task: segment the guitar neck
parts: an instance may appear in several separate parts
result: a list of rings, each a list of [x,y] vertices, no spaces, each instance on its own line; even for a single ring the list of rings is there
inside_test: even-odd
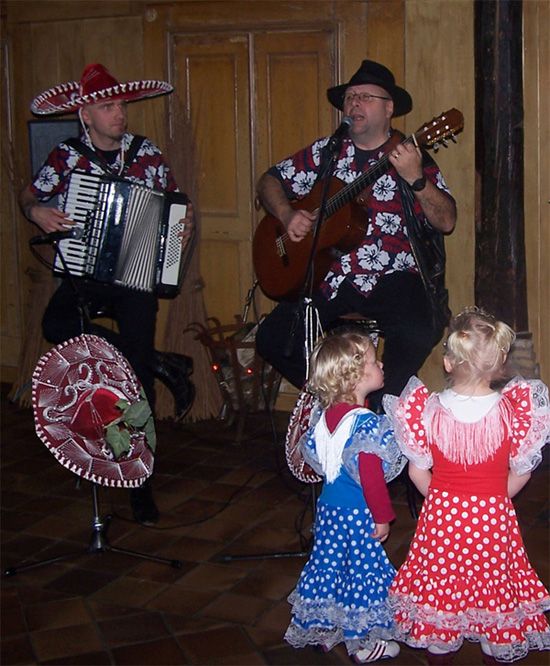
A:
[[[373,183],[390,168],[389,159],[389,154],[385,154],[379,161],[365,172],[361,173],[355,180],[347,185],[341,190],[327,201],[325,219],[330,217],[362,192],[367,187]],[[401,142],[401,145],[412,142],[414,137],[412,135]]]

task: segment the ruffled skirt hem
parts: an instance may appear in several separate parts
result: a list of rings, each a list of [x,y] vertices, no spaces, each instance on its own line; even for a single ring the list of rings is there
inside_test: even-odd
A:
[[[308,645],[321,645],[329,650],[341,642],[345,644],[349,654],[353,654],[362,648],[372,648],[377,640],[393,640],[395,636],[393,621],[394,613],[389,607],[386,600],[373,603],[369,606],[356,608],[341,604],[329,599],[303,598],[295,589],[287,599],[292,606],[292,620],[285,635],[285,640],[295,648],[302,648]]]
[[[284,639],[294,648],[303,648],[309,645],[320,645],[328,651],[333,649],[337,645],[343,643],[346,647],[348,654],[353,655],[358,651],[362,649],[373,649],[378,640],[395,640],[395,633],[393,629],[385,629],[382,627],[375,627],[366,635],[354,638],[345,635],[344,631],[339,627],[326,628],[320,627],[310,627],[305,630],[292,622],[285,633]]]
[[[503,662],[512,662],[525,657],[530,650],[550,650],[550,627],[543,613],[550,608],[550,600],[546,600],[524,604],[511,613],[497,613],[482,609],[469,608],[460,613],[446,613],[431,607],[412,603],[410,599],[392,595],[390,599],[391,606],[395,609],[396,639],[414,648],[427,648],[431,645],[449,651],[458,651],[466,640],[473,642],[487,642],[494,658]]]

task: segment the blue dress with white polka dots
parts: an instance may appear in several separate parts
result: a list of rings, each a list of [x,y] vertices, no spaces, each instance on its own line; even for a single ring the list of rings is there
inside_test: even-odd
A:
[[[393,637],[393,612],[387,604],[388,591],[396,573],[379,541],[371,537],[375,525],[371,513],[366,504],[356,468],[359,450],[379,454],[388,461],[392,456],[399,457],[399,451],[385,417],[376,415],[366,409],[356,409],[345,416],[354,419],[351,428],[339,424],[331,437],[346,437],[339,472],[335,480],[329,483],[325,480],[317,505],[313,549],[300,577],[297,586],[289,596],[293,617],[284,638],[295,647],[317,644],[329,649],[343,641],[351,655],[359,649],[372,646],[378,638],[389,639]],[[318,473],[324,473],[315,451],[319,429],[313,425],[304,437],[303,449],[306,460],[313,465]]]

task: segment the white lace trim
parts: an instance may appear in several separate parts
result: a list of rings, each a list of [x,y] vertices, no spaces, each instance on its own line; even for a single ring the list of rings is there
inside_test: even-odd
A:
[[[394,431],[398,443],[401,450],[410,462],[420,469],[428,470],[433,467],[433,457],[427,445],[426,434],[422,426],[415,424],[413,430],[408,422],[407,413],[408,402],[412,394],[417,392],[417,403],[415,408],[421,412],[428,397],[428,390],[418,378],[413,375],[407,384],[400,397],[387,394],[382,398],[386,414]]]
[[[345,415],[332,435],[328,431],[323,411],[317,407],[311,411],[311,427],[302,437],[299,444],[304,459],[313,470],[330,482],[329,476],[326,471],[328,463],[335,466],[339,462],[335,479],[340,471],[342,463],[355,481],[360,485],[358,465],[358,456],[361,452],[372,453],[380,457],[383,463],[384,477],[387,483],[396,478],[406,465],[407,459],[402,455],[389,422],[386,416],[378,416],[366,408],[356,408]],[[343,448],[340,448],[341,441],[334,438],[347,432]],[[364,427],[362,421],[369,414],[372,420],[365,420]],[[351,436],[352,441],[347,447],[346,445]],[[341,433],[338,432],[341,426],[345,426]],[[314,445],[307,445],[314,438]],[[324,437],[322,442],[319,436]]]
[[[465,639],[474,642],[480,642],[482,636],[486,639],[493,655],[498,661],[509,662],[515,661],[526,656],[529,650],[550,650],[550,626],[544,631],[527,631],[518,639],[518,629],[525,621],[550,609],[550,598],[536,603],[525,604],[511,613],[496,613],[482,610],[470,609],[460,615],[450,614],[430,608],[412,605],[409,598],[397,594],[390,597],[390,605],[397,611],[407,615],[407,619],[400,622],[396,630],[396,639],[414,648],[424,648],[435,646],[444,650],[453,652],[460,649]],[[436,630],[445,630],[461,633],[455,639],[445,642],[432,633],[420,638],[410,637],[412,623],[423,623],[433,625]],[[501,631],[509,630],[515,637],[514,641],[506,644],[492,642],[482,633],[495,626]]]
[[[324,647],[329,651],[339,644],[344,643],[349,655],[353,655],[360,650],[365,649],[372,650],[381,639],[387,641],[395,639],[395,630],[387,630],[377,627],[370,631],[365,637],[357,639],[346,638],[343,631],[340,627],[336,627],[328,629],[318,628],[312,628],[305,630],[294,624],[291,624],[286,631],[284,638],[291,645],[296,648],[302,648],[308,645],[320,645]]]
[[[494,643],[487,641],[493,657],[500,662],[507,663],[515,662],[527,656],[530,650],[550,650],[550,632],[532,632],[525,635],[523,642],[516,642],[504,645]],[[437,638],[432,636],[427,640],[417,640],[409,637],[406,632],[397,630],[397,635],[395,639],[408,645],[414,648],[426,648],[434,646],[446,652],[456,652],[461,648],[465,640],[472,642],[481,642],[480,637],[472,632],[468,632],[453,641],[444,642]]]
[[[387,484],[399,475],[407,463],[407,459],[401,452],[389,421],[385,415],[380,416],[372,415],[377,421],[375,428],[366,423],[364,428],[361,423],[352,436],[352,443],[343,451],[343,465],[357,483],[361,485],[358,463],[359,453],[373,453],[382,460],[385,480]]]
[[[541,448],[550,440],[550,405],[548,387],[539,380],[528,380],[516,378],[506,386],[503,392],[515,406],[514,419],[512,425],[516,446],[511,458],[510,466],[519,475],[532,472],[542,460]]]
[[[287,599],[292,606],[293,619],[285,634],[285,640],[294,647],[301,648],[313,644],[323,645],[329,650],[339,643],[345,643],[349,654],[354,654],[358,649],[373,648],[378,639],[391,640],[395,638],[396,629],[393,625],[394,614],[386,602],[379,602],[368,607],[355,609],[338,607],[332,600],[316,599],[304,600],[294,589]],[[305,628],[297,623],[318,625]],[[323,623],[329,626],[319,626]]]
[[[454,462],[470,464],[487,460],[498,448],[504,437],[512,436],[512,452],[510,465],[519,475],[531,472],[542,460],[541,450],[550,436],[550,405],[547,388],[541,381],[516,378],[507,384],[499,401],[486,417],[475,423],[465,423],[454,420],[451,412],[441,405],[436,394],[430,395],[422,382],[416,377],[411,377],[400,397],[385,395],[384,406],[402,451],[415,466],[427,470],[433,466],[433,460],[428,443],[434,441],[446,457]]]

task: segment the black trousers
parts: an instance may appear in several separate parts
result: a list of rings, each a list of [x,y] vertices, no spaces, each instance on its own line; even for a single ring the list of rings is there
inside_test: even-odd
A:
[[[75,279],[76,292],[70,281],[64,280],[52,297],[45,311],[42,322],[43,335],[50,343],[59,344],[84,333],[92,333],[103,337],[117,348],[128,360],[141,383],[152,408],[155,400],[153,370],[154,342],[158,304],[157,298],[154,294],[83,279]],[[119,333],[82,318],[79,306],[79,298],[83,301],[92,319],[103,313],[117,322]]]
[[[377,321],[384,339],[384,351],[381,359],[384,365],[385,387],[369,396],[372,410],[380,411],[383,393],[399,395],[410,377],[418,372],[434,346],[441,337],[441,333],[434,330],[430,305],[420,276],[412,273],[397,272],[382,277],[368,297],[362,296],[347,280],[342,283],[336,297],[329,301],[318,291],[313,294],[312,300],[319,313],[321,324],[325,331],[333,327],[342,315],[356,312],[366,317]],[[305,333],[303,317],[298,311],[296,303],[281,302],[264,320],[257,331],[256,342],[258,353],[297,388],[302,388],[305,380]]]

